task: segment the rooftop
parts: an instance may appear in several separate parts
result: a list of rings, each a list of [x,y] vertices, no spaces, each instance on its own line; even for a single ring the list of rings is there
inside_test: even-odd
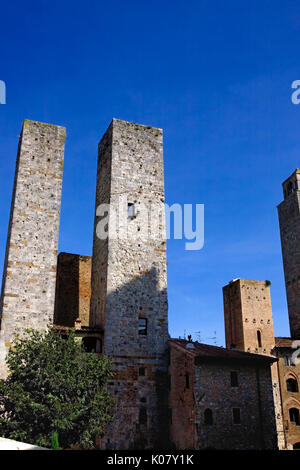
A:
[[[186,340],[182,339],[172,338],[170,341],[171,344],[175,345],[183,350],[187,353],[202,361],[209,360],[223,360],[239,361],[269,363],[275,362],[278,360],[273,357],[240,351],[235,349],[229,349],[221,347],[209,345],[197,342],[190,342]],[[187,347],[188,344],[192,345]]]

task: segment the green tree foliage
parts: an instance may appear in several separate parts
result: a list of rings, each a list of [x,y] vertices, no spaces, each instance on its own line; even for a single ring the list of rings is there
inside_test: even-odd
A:
[[[9,438],[51,448],[53,443],[52,437],[56,432],[60,448],[67,448],[73,445],[79,445],[84,448],[94,448],[96,436],[104,434],[106,425],[111,419],[112,400],[105,386],[112,375],[110,361],[102,355],[84,352],[73,330],[68,331],[63,337],[54,328],[50,328],[44,333],[33,331],[27,331],[25,338],[21,339],[17,337],[13,346],[9,351],[7,361],[10,373],[6,381],[0,381],[0,435]]]

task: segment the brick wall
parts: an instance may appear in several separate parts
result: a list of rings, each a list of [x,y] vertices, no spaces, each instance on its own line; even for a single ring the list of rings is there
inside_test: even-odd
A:
[[[86,256],[67,253],[60,253],[58,257],[56,289],[55,310],[54,322],[59,325],[68,326],[73,327],[78,318],[81,322],[81,326],[89,326],[90,320],[90,316],[91,278],[91,268],[92,260],[90,256]]]

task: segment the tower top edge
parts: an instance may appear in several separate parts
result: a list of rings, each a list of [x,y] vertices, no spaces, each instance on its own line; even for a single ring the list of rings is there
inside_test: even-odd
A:
[[[66,134],[66,127],[53,124],[47,123],[42,122],[28,119],[24,119],[23,124],[23,128],[30,127],[36,127],[48,129],[46,128],[53,128],[58,129],[62,131]]]
[[[128,121],[119,119],[117,118],[113,118],[111,122],[111,124],[118,123],[126,125],[133,126],[137,128],[152,129],[156,131],[160,131],[162,134],[163,130],[164,129],[153,126],[136,123],[132,121]]]
[[[298,168],[296,168],[294,172],[287,178],[282,182],[282,186],[283,185],[292,177],[297,174],[300,174],[300,169]]]

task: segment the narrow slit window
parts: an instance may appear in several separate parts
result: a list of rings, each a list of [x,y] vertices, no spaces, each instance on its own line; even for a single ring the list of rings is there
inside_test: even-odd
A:
[[[185,385],[186,389],[189,389],[190,387],[190,380],[189,375],[187,372],[185,375]]]
[[[261,333],[258,329],[257,331],[257,337],[258,347],[261,348],[262,346],[262,342]]]

